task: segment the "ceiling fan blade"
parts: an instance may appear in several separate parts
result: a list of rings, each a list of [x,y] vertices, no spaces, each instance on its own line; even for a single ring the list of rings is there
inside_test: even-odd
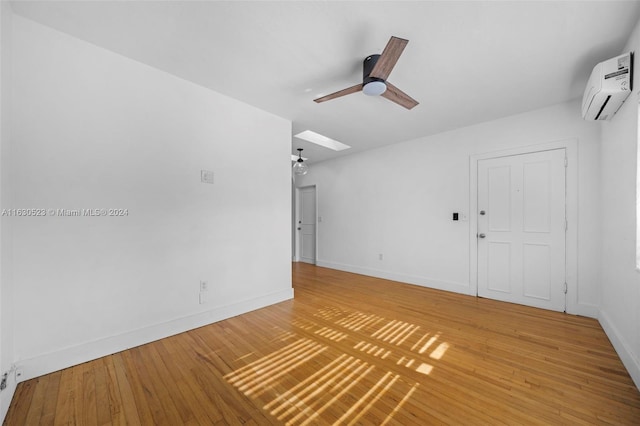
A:
[[[408,42],[408,40],[392,36],[382,53],[370,74],[370,77],[386,80],[390,74]]]
[[[319,103],[334,99],[340,97],[357,92],[362,91],[362,84],[358,84],[353,86],[336,92],[330,94],[313,100],[314,102]]]
[[[381,95],[383,97],[404,107],[409,110],[419,104],[418,102],[402,91],[387,81],[386,83],[387,87],[386,91]]]

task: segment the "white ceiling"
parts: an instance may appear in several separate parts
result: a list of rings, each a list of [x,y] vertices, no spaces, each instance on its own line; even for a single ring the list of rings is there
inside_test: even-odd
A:
[[[352,149],[337,153],[294,138],[291,152],[304,147],[304,156],[314,162],[536,109],[580,97],[592,67],[598,62],[619,54],[640,14],[640,1],[599,1],[297,1],[174,1],[70,1],[12,1],[14,12],[110,50],[256,106],[293,122],[293,134],[308,128],[350,145]],[[317,105],[312,99],[361,82],[361,62],[369,54],[380,53],[392,35],[408,39],[409,43],[388,80],[421,103],[410,111],[382,98],[368,97],[359,93]]]

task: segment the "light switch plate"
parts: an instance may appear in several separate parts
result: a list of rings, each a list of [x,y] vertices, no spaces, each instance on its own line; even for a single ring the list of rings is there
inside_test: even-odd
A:
[[[212,171],[205,170],[201,170],[201,182],[204,183],[213,184],[214,182],[214,172]]]

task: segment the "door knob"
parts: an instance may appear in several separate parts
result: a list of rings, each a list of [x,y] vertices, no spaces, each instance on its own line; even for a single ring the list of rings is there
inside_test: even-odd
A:
[[[301,227],[298,227],[297,230],[301,230]]]
[[[478,213],[481,215],[485,215],[487,213],[483,210],[482,210]]]
[[[483,233],[481,233],[477,235],[479,236],[477,237],[481,238],[485,238],[487,236]]]

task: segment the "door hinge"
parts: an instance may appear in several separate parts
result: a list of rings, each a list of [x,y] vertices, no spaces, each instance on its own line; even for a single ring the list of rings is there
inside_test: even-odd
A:
[[[564,294],[567,294],[568,290],[568,285],[565,281],[564,286]]]
[[[564,159],[564,164],[565,168],[568,167],[568,159],[566,156]]]

